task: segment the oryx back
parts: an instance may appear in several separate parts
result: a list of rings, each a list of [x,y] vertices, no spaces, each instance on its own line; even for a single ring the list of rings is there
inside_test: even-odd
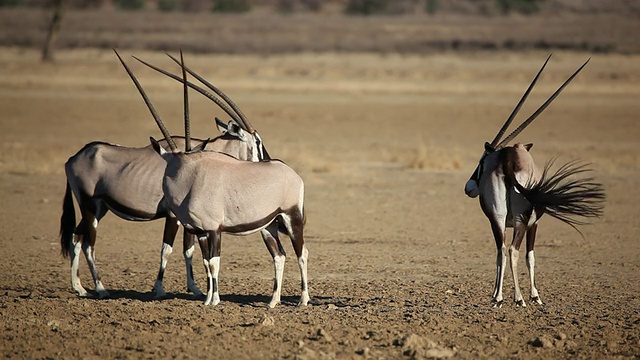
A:
[[[200,153],[177,154],[168,162],[163,186],[168,206],[185,226],[190,226],[195,232],[213,229],[236,234],[248,234],[263,229],[276,217],[282,213],[302,213],[304,186],[301,178],[288,166],[277,160],[266,162],[250,162],[240,161],[224,154],[211,152],[199,152]]]

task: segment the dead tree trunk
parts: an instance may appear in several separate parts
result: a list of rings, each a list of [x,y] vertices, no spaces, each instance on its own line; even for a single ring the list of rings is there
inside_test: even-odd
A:
[[[47,34],[43,48],[42,53],[42,61],[49,62],[53,62],[53,53],[55,44],[60,28],[62,20],[63,14],[63,6],[64,0],[52,0],[53,8],[53,13],[47,29]]]

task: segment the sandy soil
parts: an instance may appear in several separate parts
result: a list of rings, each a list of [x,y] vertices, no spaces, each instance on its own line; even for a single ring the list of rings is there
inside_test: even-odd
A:
[[[65,183],[63,163],[86,143],[96,139],[140,147],[159,132],[128,78],[110,50],[77,50],[58,53],[58,64],[40,64],[37,51],[2,47],[0,61],[0,257],[0,355],[15,358],[297,358],[301,359],[434,357],[477,358],[636,358],[640,357],[639,241],[640,128],[636,122],[640,107],[640,56],[595,55],[586,69],[540,118],[518,138],[535,144],[532,151],[539,165],[557,155],[591,161],[609,196],[603,218],[582,229],[585,237],[551,218],[542,218],[537,245],[537,282],[544,304],[518,308],[512,303],[513,283],[507,276],[504,290],[508,300],[501,310],[489,306],[494,276],[495,250],[489,227],[476,201],[467,198],[462,190],[486,142],[494,135],[545,58],[547,53],[471,53],[424,56],[306,54],[274,56],[219,56],[187,54],[189,64],[236,99],[261,134],[271,154],[290,163],[305,179],[307,215],[306,239],[310,254],[310,288],[313,305],[296,308],[300,279],[290,243],[283,242],[290,257],[285,270],[284,303],[271,311],[266,308],[272,285],[272,262],[258,235],[223,238],[220,305],[208,308],[185,291],[185,272],[179,245],[169,263],[165,285],[170,298],[156,302],[151,291],[159,262],[162,222],[130,223],[109,214],[100,224],[96,252],[102,278],[113,297],[107,300],[77,298],[71,291],[68,262],[59,255],[58,225]],[[172,132],[181,132],[181,87],[131,61],[132,65]],[[518,119],[532,112],[590,54],[558,52]],[[223,113],[206,100],[193,96],[193,133],[202,137],[216,135],[212,117]],[[163,54],[139,51],[134,54],[167,68],[172,66]],[[529,293],[524,258],[519,269],[523,293]],[[85,260],[80,261],[83,285],[92,287]],[[204,287],[205,274],[196,255],[196,280]]]

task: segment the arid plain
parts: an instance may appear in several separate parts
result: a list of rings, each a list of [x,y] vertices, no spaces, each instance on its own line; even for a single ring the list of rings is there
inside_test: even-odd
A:
[[[540,118],[518,137],[518,141],[535,143],[532,152],[539,166],[559,154],[562,161],[578,158],[591,162],[608,195],[604,217],[581,229],[585,237],[550,217],[541,219],[537,245],[537,283],[544,304],[517,308],[512,301],[513,283],[507,275],[504,308],[490,307],[495,265],[495,248],[488,223],[476,201],[466,197],[462,189],[483,150],[483,143],[493,137],[548,54],[544,51],[446,53],[422,55],[306,53],[286,55],[211,55],[186,53],[187,64],[232,96],[261,134],[271,155],[288,163],[305,179],[311,306],[298,309],[299,275],[289,240],[283,241],[287,255],[283,304],[269,311],[266,307],[272,287],[272,263],[259,235],[222,238],[221,305],[209,308],[186,292],[181,245],[177,245],[166,272],[167,300],[155,301],[151,290],[159,262],[162,222],[138,223],[122,221],[110,213],[99,225],[96,253],[98,269],[113,298],[105,300],[78,298],[71,291],[68,260],[61,258],[57,234],[65,185],[64,162],[87,142],[101,140],[131,146],[146,146],[149,136],[161,136],[138,94],[111,51],[84,49],[59,51],[56,64],[41,64],[35,49],[0,48],[0,295],[0,354],[8,358],[298,358],[302,359],[434,357],[477,358],[637,358],[640,354],[640,241],[639,193],[640,177],[640,56],[557,51],[516,123],[536,109],[583,61],[592,56],[590,64]],[[182,133],[181,86],[133,61],[130,53],[177,73],[177,69],[162,52],[122,50],[173,134]],[[211,102],[192,94],[193,134],[200,137],[216,136],[213,117],[224,115]],[[198,252],[195,263],[196,279],[202,288],[205,278]],[[85,260],[81,261],[81,277],[86,287],[93,288]],[[528,294],[527,272],[521,257],[520,278],[524,293]]]

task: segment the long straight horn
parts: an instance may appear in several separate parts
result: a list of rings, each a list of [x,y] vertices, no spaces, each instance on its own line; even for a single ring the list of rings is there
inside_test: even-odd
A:
[[[588,58],[586,62],[575,71],[556,91],[546,102],[542,105],[526,120],[500,143],[498,147],[505,145],[516,136],[530,124],[539,114],[543,112],[546,108],[560,93],[577,75],[587,64],[591,58]]]
[[[142,88],[139,82],[132,72],[120,56],[118,52],[114,49],[116,55],[124,67],[126,71],[134,83],[155,120],[170,148],[173,152],[177,151],[177,147],[163,123],[157,112],[151,102]]]
[[[180,49],[180,58],[182,66],[183,87],[184,107],[184,115],[185,137],[185,152],[191,151],[190,119],[189,112],[188,90],[187,79],[184,64],[183,53]]]
[[[533,88],[537,82],[541,74],[546,66],[552,55],[550,54],[539,71],[518,103],[496,136],[491,143],[491,147],[495,148],[500,139],[503,135],[517,114],[530,93]]]
[[[235,111],[242,121],[241,124],[243,124],[245,129],[246,130],[252,133],[255,131],[244,114],[234,102],[224,92],[190,69],[186,67],[182,67],[187,71],[199,81],[219,96]],[[165,54],[180,66],[181,64],[175,57],[168,53]]]
[[[241,123],[241,121],[237,114],[236,114],[227,106],[219,99],[204,89],[188,81],[187,80],[187,85],[198,92],[211,100],[230,116],[232,119],[238,123]],[[145,65],[179,82],[184,83],[182,78],[148,63],[134,56],[133,58]]]

